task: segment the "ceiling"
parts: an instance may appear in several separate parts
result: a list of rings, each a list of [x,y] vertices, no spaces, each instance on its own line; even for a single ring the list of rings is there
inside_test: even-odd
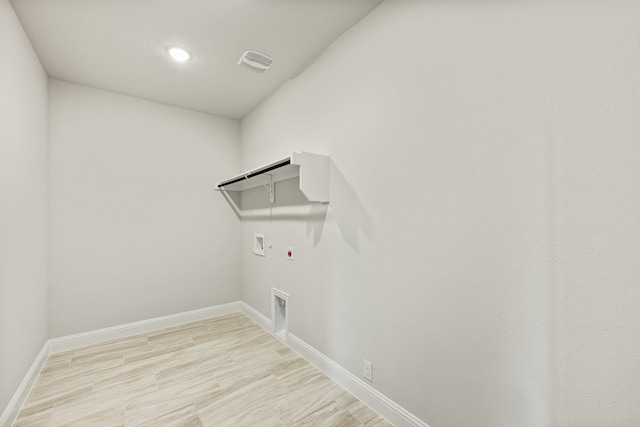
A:
[[[48,75],[58,79],[231,118],[242,118],[271,93],[302,70],[323,50],[379,4],[381,0],[63,0],[10,0]],[[254,50],[268,55],[275,60],[268,72],[258,74],[236,64],[245,50]],[[168,46],[182,46],[192,53],[192,59],[183,63],[174,62],[165,51]]]

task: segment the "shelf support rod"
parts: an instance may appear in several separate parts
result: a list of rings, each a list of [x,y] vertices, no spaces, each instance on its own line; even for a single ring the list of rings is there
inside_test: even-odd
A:
[[[273,179],[272,175],[268,175],[269,177],[269,183],[265,184],[264,185],[264,186],[267,190],[269,193],[269,200],[272,205],[275,201],[275,191]]]

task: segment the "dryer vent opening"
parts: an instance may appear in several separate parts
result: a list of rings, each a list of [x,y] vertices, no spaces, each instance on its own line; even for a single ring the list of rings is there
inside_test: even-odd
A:
[[[273,334],[278,338],[284,342],[287,342],[288,330],[288,294],[273,288],[272,289],[272,320]]]

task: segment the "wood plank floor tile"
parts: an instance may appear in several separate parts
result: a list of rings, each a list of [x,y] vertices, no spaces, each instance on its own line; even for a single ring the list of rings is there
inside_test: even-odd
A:
[[[50,418],[49,425],[62,426],[72,425],[99,426],[124,426],[124,404],[113,401],[90,401],[83,404],[78,403],[56,406]]]
[[[196,409],[194,405],[188,405],[181,408],[174,410],[152,419],[146,420],[141,424],[137,424],[146,427],[203,427]]]
[[[131,426],[143,425],[157,418],[193,405],[191,396],[176,395],[173,391],[165,389],[163,390],[157,390],[135,398],[128,400],[125,406],[125,426]]]
[[[29,413],[23,410],[20,413],[13,425],[13,427],[47,427],[52,413],[54,409],[54,405],[50,405],[49,407],[40,410],[33,413]]]
[[[212,411],[203,410],[199,411],[200,418],[204,426],[244,427],[252,427],[256,426],[267,427],[279,427],[284,425],[271,409],[265,404],[249,406],[235,404],[235,406],[216,408]]]
[[[341,408],[339,404],[334,401],[327,401],[319,408],[295,423],[296,426],[330,426],[353,427],[358,427],[362,425],[360,422],[349,413]]]
[[[387,427],[391,425],[339,386],[295,352],[256,324],[244,314],[238,313],[186,324],[51,355],[46,362],[15,422],[14,427],[101,426],[193,427],[226,426],[240,427],[321,426],[354,426]]]

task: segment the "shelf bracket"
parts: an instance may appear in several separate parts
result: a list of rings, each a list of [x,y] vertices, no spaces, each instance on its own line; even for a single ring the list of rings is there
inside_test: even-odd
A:
[[[264,185],[264,186],[267,190],[269,193],[269,200],[272,205],[275,201],[275,191],[273,179],[272,175],[268,175],[269,177],[269,183],[265,184]]]

